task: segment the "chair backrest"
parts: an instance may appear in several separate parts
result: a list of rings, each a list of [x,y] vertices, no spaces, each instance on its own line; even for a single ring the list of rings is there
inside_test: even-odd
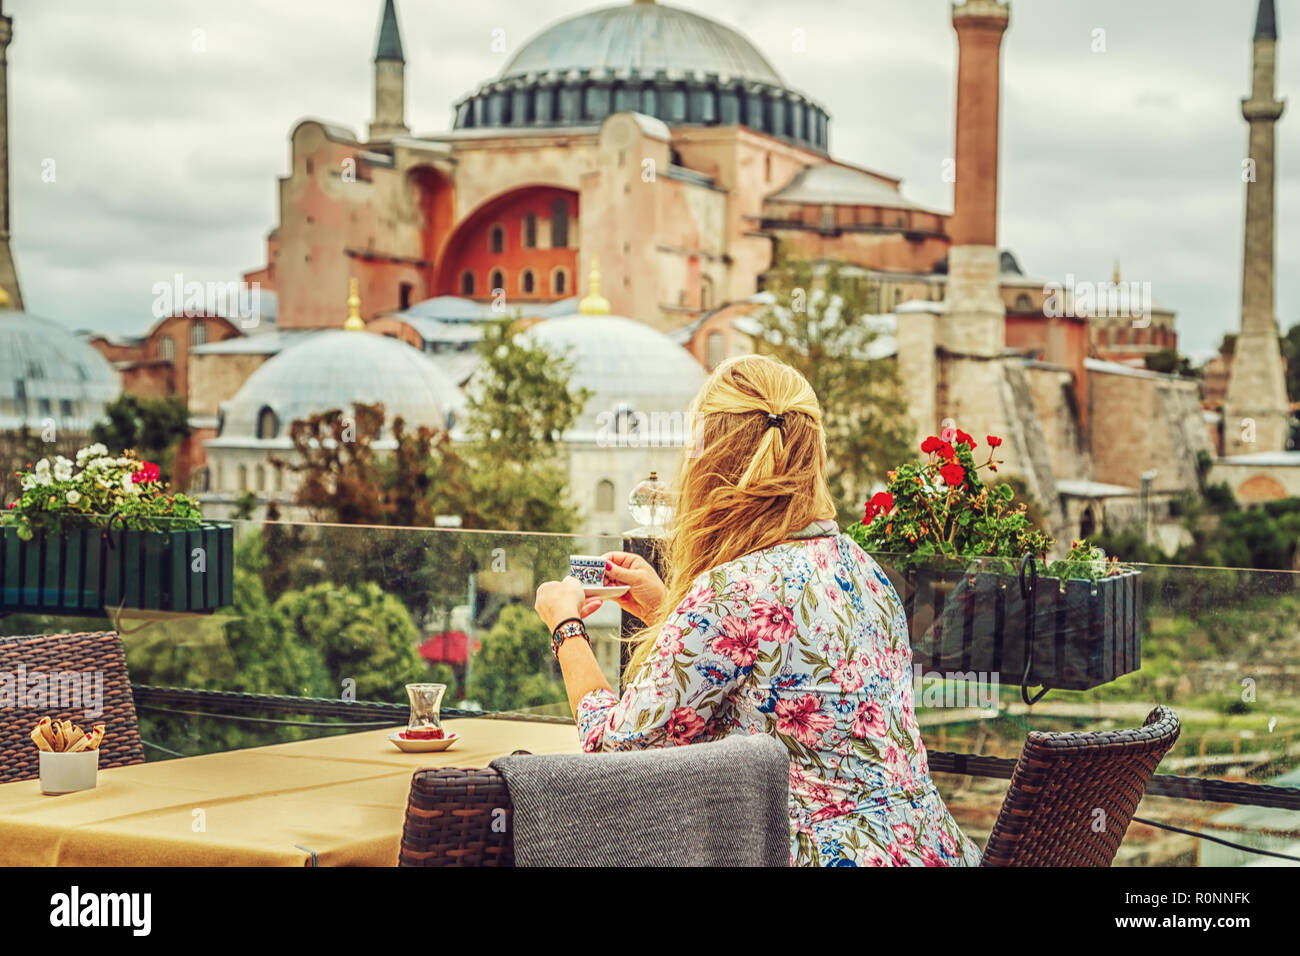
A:
[[[1030,732],[1013,773],[1012,780],[982,857],[981,866],[1110,866],[1157,765],[1179,737],[1180,727],[1176,713],[1161,705],[1150,713],[1141,729],[1074,733]]]
[[[504,779],[496,769],[444,769],[417,770],[412,779],[399,855],[399,866],[441,866],[514,867],[513,828],[511,819],[513,808]]]
[[[70,720],[87,730],[94,722],[107,724],[99,761],[101,769],[143,763],[144,754],[122,642],[115,631],[0,638],[0,702],[0,783],[37,778],[39,774],[39,752],[29,735],[41,716]],[[99,716],[86,716],[96,688],[102,688]],[[87,688],[87,677],[92,698],[71,698],[74,686],[78,692]]]

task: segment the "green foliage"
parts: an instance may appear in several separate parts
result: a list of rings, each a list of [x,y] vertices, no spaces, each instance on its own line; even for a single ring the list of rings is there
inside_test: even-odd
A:
[[[1017,559],[1027,552],[1043,558],[1052,542],[1048,535],[1034,527],[1024,504],[1013,506],[1014,489],[1005,483],[991,488],[981,480],[980,470],[996,471],[995,446],[990,447],[987,460],[977,465],[972,452],[978,440],[959,429],[941,438],[930,436],[922,445],[926,460],[905,462],[888,473],[887,491],[876,494],[866,505],[863,521],[849,526],[845,532],[867,551],[906,555],[904,563],[924,564],[933,556],[956,557],[984,556]]]
[[[356,587],[340,588],[326,582],[282,595],[273,605],[274,614],[286,634],[321,654],[331,689],[329,696],[339,696],[346,680],[353,680],[356,699],[388,701],[401,700],[404,684],[426,680],[429,671],[415,649],[420,635],[403,603],[374,582],[366,582]]]
[[[19,538],[30,541],[36,533],[57,533],[69,527],[112,527],[130,530],[179,530],[197,528],[203,521],[196,500],[182,494],[171,494],[160,478],[160,470],[155,464],[137,460],[130,449],[120,457],[109,457],[103,444],[94,444],[77,452],[75,462],[61,456],[40,459],[29,468],[18,473],[21,493],[4,514],[3,523],[16,526]]]
[[[104,444],[111,453],[118,454],[132,449],[138,456],[158,463],[164,479],[168,481],[176,447],[192,433],[188,423],[188,411],[183,401],[175,396],[151,398],[124,393],[105,407],[105,419],[93,425],[91,435],[93,441]]]
[[[780,252],[766,288],[777,300],[757,317],[762,331],[756,340],[757,351],[777,358],[797,369],[810,382],[822,405],[829,457],[828,480],[843,522],[852,518],[865,491],[884,477],[890,465],[908,455],[907,411],[895,363],[867,357],[879,334],[861,318],[881,311],[872,286],[844,272],[840,266],[788,258]]]
[[[1199,378],[1201,374],[1198,370],[1194,369],[1188,359],[1179,355],[1174,348],[1163,348],[1147,355],[1144,360],[1146,369],[1153,371],[1168,374],[1175,374],[1187,378]]]
[[[468,399],[467,443],[459,449],[464,465],[464,483],[448,500],[467,528],[484,529],[571,532],[577,524],[578,511],[569,501],[566,464],[560,445],[562,435],[573,426],[592,394],[587,389],[570,389],[571,360],[521,339],[507,319],[487,323],[477,347],[482,362],[467,391]]]
[[[466,689],[466,697],[479,703],[487,710],[519,709],[564,701],[566,697],[563,685],[555,677],[555,662],[550,650],[550,636],[545,626],[531,609],[520,605],[510,605],[503,609],[496,623],[481,639],[481,649],[473,658],[470,677]]]
[[[248,535],[237,544],[232,605],[211,616],[191,617],[174,621],[158,621],[123,637],[130,675],[134,684],[313,697],[336,695],[320,651],[279,626],[260,579],[265,562],[259,535]],[[301,729],[212,720],[199,721],[183,716],[152,713],[146,710],[140,713],[142,737],[183,754],[235,749],[302,737]]]

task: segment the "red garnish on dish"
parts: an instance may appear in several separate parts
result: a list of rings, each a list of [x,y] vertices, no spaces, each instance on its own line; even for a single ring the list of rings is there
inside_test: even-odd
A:
[[[402,739],[415,740],[420,740],[443,739],[445,735],[443,730],[439,728],[425,728],[421,729],[402,731],[399,735]]]

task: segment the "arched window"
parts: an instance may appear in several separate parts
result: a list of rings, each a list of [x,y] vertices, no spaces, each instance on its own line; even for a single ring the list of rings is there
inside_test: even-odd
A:
[[[238,485],[237,490],[241,491],[245,491],[249,490],[248,468],[246,464],[239,464],[237,468]]]
[[[713,282],[711,278],[707,276],[701,276],[700,307],[702,311],[709,311],[713,306]]]
[[[529,213],[524,216],[522,231],[522,244],[524,248],[535,248],[537,244],[537,216],[533,213]]]
[[[1033,308],[1031,299],[1028,295],[1023,293],[1018,295],[1015,301],[1015,309],[1020,312],[1029,312]]]
[[[195,347],[203,345],[207,342],[207,327],[205,322],[200,320],[191,325],[190,330],[190,346]]]
[[[499,269],[494,269],[491,274],[491,293],[495,295],[499,294],[498,290],[504,293],[505,287],[505,280],[504,273]]]
[[[1096,521],[1092,507],[1086,507],[1083,513],[1080,524],[1080,538],[1091,538],[1096,532]]]
[[[567,272],[562,268],[558,268],[553,272],[552,279],[552,292],[556,295],[566,295],[568,290],[567,279]]]
[[[259,466],[254,466],[256,485],[256,490],[260,492],[265,491],[266,487],[266,475],[269,465],[261,465]]]
[[[612,513],[615,509],[615,491],[613,481],[603,478],[596,486],[596,499],[595,510],[599,513]]]
[[[551,244],[553,248],[563,248],[568,246],[568,224],[569,220],[568,201],[563,198],[558,198],[552,201],[551,224]]]
[[[523,269],[520,275],[520,285],[521,293],[526,294],[533,294],[535,290],[535,277],[532,269]]]
[[[474,274],[470,271],[465,271],[461,277],[461,294],[465,296],[473,296],[475,293],[475,283]]]
[[[706,349],[706,365],[709,370],[714,370],[725,358],[725,335],[719,331],[715,331],[708,334]]]
[[[261,439],[270,439],[275,438],[278,432],[278,420],[273,410],[269,406],[265,406],[259,411],[256,426],[256,438]]]
[[[490,231],[489,245],[491,253],[504,253],[505,237],[505,233],[504,228],[500,225],[494,225]]]
[[[216,491],[222,490],[223,470],[220,461],[213,461],[209,468],[209,490]]]
[[[158,343],[158,356],[162,361],[175,361],[175,341],[169,334],[161,338]]]

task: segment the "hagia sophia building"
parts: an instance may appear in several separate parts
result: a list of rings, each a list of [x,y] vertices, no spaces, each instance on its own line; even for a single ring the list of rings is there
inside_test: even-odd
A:
[[[570,489],[591,533],[618,533],[627,523],[626,494],[651,469],[670,473],[681,449],[648,446],[634,434],[653,412],[680,412],[718,361],[754,349],[754,314],[773,301],[763,289],[777,251],[854,270],[876,301],[884,354],[898,363],[917,435],[932,433],[949,418],[973,434],[1003,434],[1009,472],[1021,475],[1059,539],[1139,522],[1158,523],[1173,497],[1198,487],[1198,457],[1228,454],[1214,464],[1244,502],[1300,494],[1300,455],[1286,451],[1287,408],[1272,312],[1272,164],[1274,0],[1261,0],[1256,31],[1255,106],[1245,111],[1261,173],[1249,187],[1243,330],[1220,405],[1205,409],[1198,382],[1145,370],[1147,354],[1177,347],[1174,312],[1156,305],[1143,322],[1071,308],[1052,308],[1050,282],[1023,274],[1015,256],[997,245],[1000,62],[1011,9],[1003,0],[964,0],[951,8],[958,43],[954,211],[926,209],[904,196],[899,178],[830,155],[830,116],[810,92],[793,88],[741,32],[686,8],[645,0],[602,7],[547,26],[518,48],[503,69],[456,103],[450,131],[414,135],[406,124],[403,46],[395,0],[383,0],[375,55],[373,114],[364,135],[330,121],[303,119],[290,132],[290,166],[279,182],[279,221],[266,238],[266,262],[242,277],[260,289],[261,310],[252,325],[231,315],[176,313],[134,340],[90,339],[131,392],[183,395],[196,428],[179,465],[215,514],[247,491],[288,502],[293,490],[267,459],[289,449],[288,425],[310,412],[378,400],[410,421],[457,429],[483,318],[520,313],[532,339],[570,354],[576,383],[594,392],[581,420],[565,438],[571,461]],[[1237,418],[1252,421],[1250,445],[1238,440]]]

